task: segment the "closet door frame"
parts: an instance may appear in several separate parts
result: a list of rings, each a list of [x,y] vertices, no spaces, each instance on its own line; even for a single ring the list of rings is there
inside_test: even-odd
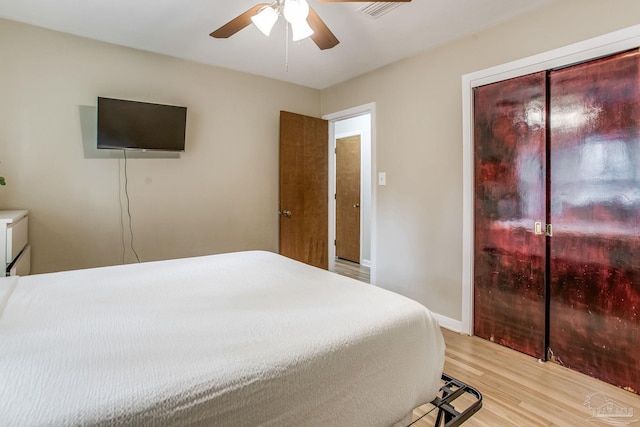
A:
[[[528,74],[565,66],[609,55],[640,46],[640,24],[547,52],[461,76],[462,77],[463,149],[463,243],[462,266],[462,315],[460,331],[473,336],[473,317],[474,241],[474,206],[473,135],[474,131],[473,120],[473,88]]]

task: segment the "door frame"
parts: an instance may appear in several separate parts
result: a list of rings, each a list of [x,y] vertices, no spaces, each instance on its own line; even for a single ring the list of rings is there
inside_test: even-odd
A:
[[[473,181],[474,177],[473,164],[473,88],[532,73],[565,66],[593,59],[640,46],[640,24],[543,53],[468,74],[462,76],[463,152],[463,235],[462,272],[462,307],[461,332],[473,336],[473,295],[474,249]]]
[[[329,178],[328,211],[329,224],[328,229],[329,247],[329,270],[333,271],[335,267],[335,245],[331,244],[336,238],[335,232],[336,220],[335,208],[336,209],[334,194],[335,190],[335,141],[337,137],[335,133],[335,123],[339,121],[367,114],[370,114],[370,127],[371,139],[370,143],[371,155],[371,163],[370,167],[371,183],[370,236],[371,253],[370,256],[370,283],[374,286],[377,282],[376,255],[377,251],[376,224],[376,211],[377,201],[375,180],[376,172],[376,104],[374,102],[327,114],[321,117],[329,122],[329,165],[328,172]],[[362,220],[361,222],[361,244],[362,242]],[[361,189],[363,184],[361,178]]]

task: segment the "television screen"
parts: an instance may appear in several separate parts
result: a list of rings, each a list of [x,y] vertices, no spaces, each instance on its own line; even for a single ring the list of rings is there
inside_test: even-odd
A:
[[[187,107],[165,105],[117,99],[98,97],[97,120],[97,149],[104,149],[171,151],[184,151],[185,145],[186,117]]]

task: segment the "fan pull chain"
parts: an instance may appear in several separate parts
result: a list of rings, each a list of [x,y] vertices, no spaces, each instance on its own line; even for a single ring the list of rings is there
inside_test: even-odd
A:
[[[286,23],[286,32],[285,51],[285,72],[288,72],[289,50],[289,23]]]

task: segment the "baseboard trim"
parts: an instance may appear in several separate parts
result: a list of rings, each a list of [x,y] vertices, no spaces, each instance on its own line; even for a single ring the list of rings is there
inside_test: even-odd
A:
[[[362,259],[361,261],[361,265],[365,267],[369,267],[370,269],[371,265],[371,261],[366,259]]]
[[[448,317],[434,312],[432,312],[438,321],[441,327],[448,329],[455,332],[462,333],[462,322]]]

